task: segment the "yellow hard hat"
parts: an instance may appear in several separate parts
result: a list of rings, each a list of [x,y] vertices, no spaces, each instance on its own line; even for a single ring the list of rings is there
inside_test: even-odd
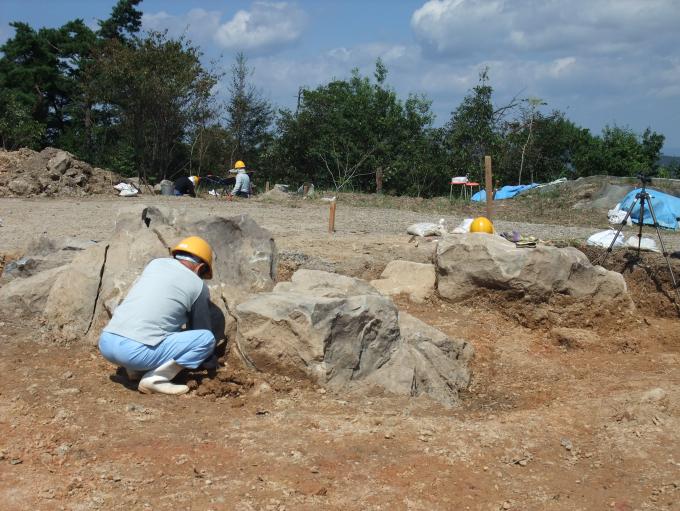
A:
[[[481,232],[491,234],[495,231],[493,225],[491,221],[485,217],[476,217],[472,222],[470,226],[470,232]]]
[[[245,168],[246,166],[244,162],[240,160],[239,160],[235,163],[234,168],[237,169]]]
[[[199,184],[200,178],[199,176],[189,176],[189,179],[193,182],[194,186],[197,186]]]
[[[207,279],[212,279],[213,255],[212,249],[210,246],[203,238],[196,236],[191,236],[182,240],[173,248],[171,252],[173,256],[178,252],[184,252],[195,256],[201,259],[208,267],[208,273],[202,276]]]

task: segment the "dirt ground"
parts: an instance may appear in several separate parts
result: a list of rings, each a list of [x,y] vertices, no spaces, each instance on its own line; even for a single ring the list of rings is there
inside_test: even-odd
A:
[[[661,261],[653,255],[626,271],[627,258],[615,253],[606,266],[623,271],[640,313],[616,319],[581,343],[566,343],[547,328],[528,330],[508,313],[508,304],[490,298],[457,306],[434,298],[421,306],[399,298],[399,307],[454,337],[464,338],[474,344],[473,381],[458,408],[448,410],[425,399],[410,400],[384,395],[336,395],[303,382],[267,375],[242,374],[226,366],[213,373],[198,370],[182,377],[197,390],[179,398],[141,394],[89,345],[42,342],[39,321],[22,325],[0,316],[0,493],[3,509],[83,509],[308,510],[327,509],[440,510],[680,510],[680,320],[674,311]],[[402,234],[406,225],[417,220],[458,222],[463,215],[338,206],[337,234],[326,234],[327,209],[317,203],[234,202],[156,198],[145,203],[178,204],[216,214],[248,213],[273,233],[282,256],[279,279],[285,279],[299,266],[327,269],[365,278],[377,277],[389,259],[429,260],[436,244]],[[104,239],[112,229],[116,211],[126,199],[40,200],[0,199],[0,254],[15,257],[42,232],[53,238]],[[517,229],[545,237],[573,240],[592,232],[594,228],[553,226],[537,223],[498,222],[502,230]],[[678,234],[667,235],[672,247],[678,244]]]

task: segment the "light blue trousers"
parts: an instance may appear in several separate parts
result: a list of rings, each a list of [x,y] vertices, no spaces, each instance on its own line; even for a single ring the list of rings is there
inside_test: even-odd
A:
[[[210,330],[188,330],[171,334],[156,346],[149,346],[131,339],[108,332],[102,332],[99,342],[99,348],[104,358],[110,362],[132,370],[143,371],[157,368],[169,360],[173,360],[183,367],[194,369],[198,367],[213,354],[215,346],[215,338]]]

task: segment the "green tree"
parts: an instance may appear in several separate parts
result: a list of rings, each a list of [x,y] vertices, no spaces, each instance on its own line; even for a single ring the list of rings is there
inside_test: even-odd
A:
[[[467,175],[476,180],[481,180],[483,176],[483,160],[486,155],[491,155],[494,161],[499,161],[501,153],[503,124],[505,118],[517,105],[516,98],[506,105],[495,108],[492,101],[493,89],[489,82],[488,67],[480,72],[478,84],[466,95],[461,103],[453,113],[449,122],[446,126],[448,147],[450,152],[449,165],[458,175]]]
[[[112,10],[110,17],[105,20],[99,20],[99,36],[105,40],[115,39],[121,42],[128,42],[133,37],[139,33],[142,23],[142,12],[135,8],[143,1],[141,0],[119,0]]]
[[[152,32],[143,38],[135,37],[130,44],[124,44],[114,38],[106,45],[95,64],[91,92],[99,109],[108,112],[112,123],[111,128],[133,148],[134,159],[142,176],[150,175],[159,179],[170,177],[182,168],[180,156],[186,157],[184,145],[197,124],[202,123],[211,115],[210,104],[211,89],[217,81],[216,75],[204,69],[200,61],[201,53],[184,39],[169,39],[165,33]]]
[[[665,138],[648,128],[641,137],[627,127],[616,126],[605,126],[602,132],[601,141],[601,148],[602,152],[600,173],[621,176],[635,176],[640,173],[652,173],[656,171],[661,149]]]
[[[426,132],[433,119],[429,101],[412,95],[405,103],[397,98],[396,93],[385,84],[388,72],[382,61],[377,60],[373,80],[354,70],[349,80],[334,80],[313,90],[305,89],[301,90],[298,112],[281,111],[277,127],[278,139],[275,146],[280,174],[293,177],[297,180],[307,180],[339,190],[376,191],[382,183],[398,192],[415,183],[413,190],[429,188],[409,179],[426,168],[422,165]]]
[[[44,132],[44,125],[33,119],[30,109],[25,103],[20,100],[15,90],[0,90],[0,143],[3,149],[8,150],[14,150],[23,147],[38,149]]]
[[[231,69],[232,75],[231,82],[229,86],[229,97],[226,107],[226,127],[229,137],[227,144],[229,151],[229,163],[232,167],[236,160],[246,160],[249,167],[257,167],[258,156],[271,140],[271,129],[274,118],[274,111],[271,105],[249,81],[254,71],[248,67],[246,56],[241,52],[236,55],[235,61]]]

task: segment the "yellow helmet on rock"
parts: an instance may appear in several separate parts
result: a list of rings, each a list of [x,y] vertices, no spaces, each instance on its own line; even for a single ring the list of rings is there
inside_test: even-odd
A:
[[[235,169],[242,169],[246,167],[245,163],[242,161],[240,160],[236,162],[234,166]]]
[[[208,266],[208,272],[203,277],[207,279],[212,278],[213,258],[213,252],[211,247],[203,238],[196,236],[191,236],[182,240],[173,248],[171,252],[173,256],[179,252],[187,253],[199,258]]]
[[[491,221],[485,217],[476,217],[472,222],[470,226],[470,232],[481,232],[490,234],[494,234],[494,229],[493,225]]]

